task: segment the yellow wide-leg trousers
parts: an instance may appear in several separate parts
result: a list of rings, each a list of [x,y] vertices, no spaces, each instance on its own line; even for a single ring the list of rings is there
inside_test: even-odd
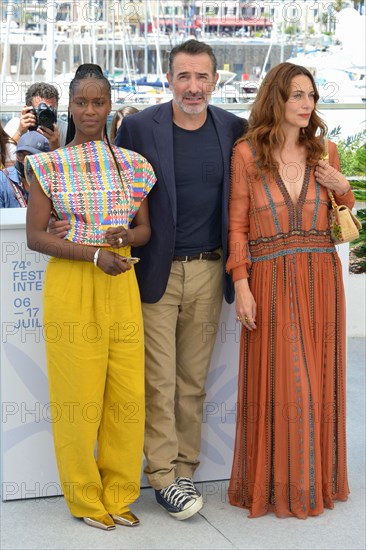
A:
[[[44,326],[55,450],[62,489],[71,513],[77,517],[98,517],[107,514],[119,514],[128,510],[129,505],[139,497],[144,433],[144,341],[140,298],[134,269],[115,277],[106,274],[91,263],[58,259],[52,259],[47,267],[44,294]],[[129,248],[121,248],[118,253],[129,256]]]

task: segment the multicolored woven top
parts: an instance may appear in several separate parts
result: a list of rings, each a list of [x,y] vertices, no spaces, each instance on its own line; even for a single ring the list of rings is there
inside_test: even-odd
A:
[[[70,222],[71,228],[65,238],[73,242],[97,246],[109,246],[105,240],[105,231],[112,226],[120,226],[129,227],[140,205],[153,186],[156,180],[152,167],[145,158],[137,153],[114,146],[113,150],[120,167],[120,175],[108,145],[103,141],[92,141],[76,146],[61,148],[51,152],[26,157],[26,175],[31,167],[45,194],[52,200],[53,208],[59,218]]]

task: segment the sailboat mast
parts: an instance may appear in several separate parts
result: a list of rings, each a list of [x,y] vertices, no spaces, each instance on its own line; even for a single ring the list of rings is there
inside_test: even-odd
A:
[[[144,40],[145,44],[144,59],[144,73],[147,80],[148,74],[148,8],[147,3],[145,0],[144,7]]]
[[[12,17],[12,5],[8,2],[7,9],[6,27],[5,42],[4,40],[3,55],[1,73],[0,83],[1,87],[1,91],[3,88],[3,84],[5,81],[6,73],[9,63],[9,43],[10,25]]]
[[[104,8],[103,6],[104,11],[104,15],[106,26],[105,25],[106,49],[106,61],[105,65],[107,74],[109,74],[110,70],[109,48],[109,13],[108,4],[107,0],[104,0]]]
[[[55,3],[50,3],[47,7],[47,20],[46,43],[46,67],[45,80],[50,83],[54,82],[55,74],[55,35],[56,13],[56,7]]]
[[[159,27],[159,22],[160,0],[158,4],[158,20],[157,18],[158,25],[158,29],[156,29],[154,22],[152,13],[150,0],[147,0],[148,7],[152,25],[152,29],[154,36],[155,40],[156,54],[156,71],[158,75],[160,75],[163,85],[163,89],[164,95],[166,91],[164,83],[164,76],[162,70],[159,39],[158,39],[160,30]]]
[[[175,16],[175,8],[176,10],[175,4],[175,0],[173,0],[173,6],[172,21],[173,31],[172,35],[173,41],[173,46],[175,46],[176,42],[176,28],[175,21],[176,23]]]

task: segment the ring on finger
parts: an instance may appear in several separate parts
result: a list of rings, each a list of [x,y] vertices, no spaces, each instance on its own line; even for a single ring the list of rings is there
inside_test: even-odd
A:
[[[120,236],[120,238],[118,238],[118,243],[120,247],[123,243],[123,240]]]
[[[237,315],[236,320],[241,322],[248,323],[250,322],[250,318],[247,316],[242,317],[238,316]]]

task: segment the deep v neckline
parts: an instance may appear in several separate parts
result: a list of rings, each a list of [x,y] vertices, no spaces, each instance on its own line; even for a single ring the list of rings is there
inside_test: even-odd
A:
[[[293,210],[296,211],[303,206],[307,193],[309,184],[310,176],[310,166],[306,163],[303,180],[301,187],[300,193],[296,202],[294,202],[282,178],[278,171],[276,177],[276,182],[280,189],[284,197],[287,204],[292,207]]]

